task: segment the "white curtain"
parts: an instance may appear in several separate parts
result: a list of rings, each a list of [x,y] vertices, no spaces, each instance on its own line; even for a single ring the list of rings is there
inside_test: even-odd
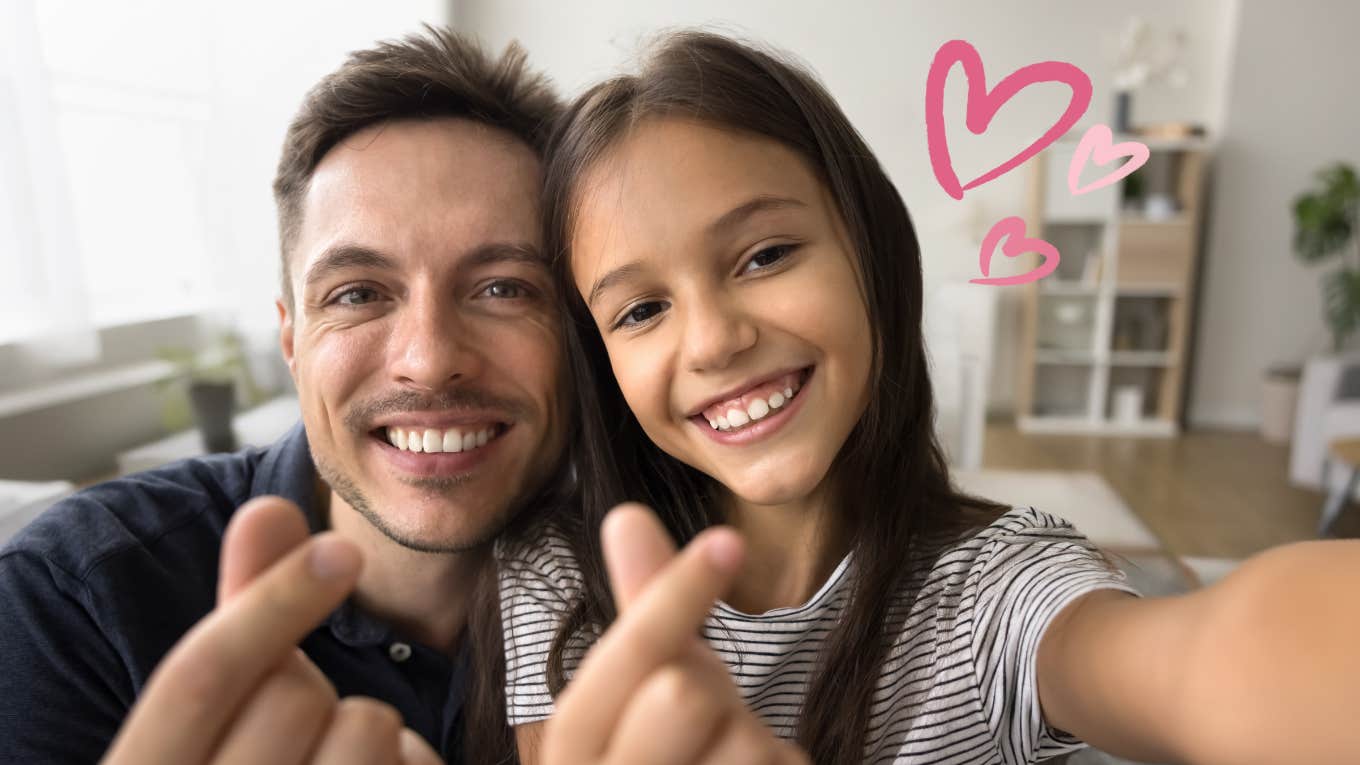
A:
[[[0,0],[0,274],[7,289],[5,299],[0,300],[0,343],[22,343],[25,354],[58,364],[93,360],[99,348],[85,299],[86,283],[72,209],[65,160],[61,150],[51,89],[41,53],[34,0]]]

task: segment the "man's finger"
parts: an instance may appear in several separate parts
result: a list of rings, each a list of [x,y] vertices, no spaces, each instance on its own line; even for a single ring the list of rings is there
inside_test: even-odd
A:
[[[316,744],[327,728],[337,703],[336,692],[324,675],[308,662],[285,662],[282,668],[270,674],[261,686],[250,696],[243,711],[234,717],[229,730],[212,754],[212,765],[243,765],[268,762],[272,765],[293,765],[307,761]]]
[[[715,528],[703,532],[660,572],[590,651],[568,689],[564,692],[554,723],[549,730],[571,731],[563,750],[567,762],[597,760],[604,750],[626,704],[647,676],[692,647],[692,642],[717,598],[726,592],[741,565],[743,550],[741,539],[731,529]]]
[[[252,580],[306,540],[309,534],[303,514],[294,503],[277,496],[256,497],[240,507],[234,514],[224,534],[221,556],[217,603],[221,605]]]
[[[642,591],[649,580],[676,556],[675,546],[667,531],[652,512],[644,506],[636,503],[625,503],[616,507],[606,516],[601,529],[603,551],[617,610],[622,614]]]
[[[112,762],[201,762],[253,690],[288,657],[298,643],[345,599],[357,581],[361,560],[358,549],[331,531],[311,538],[195,626],[158,666],[112,747]]]

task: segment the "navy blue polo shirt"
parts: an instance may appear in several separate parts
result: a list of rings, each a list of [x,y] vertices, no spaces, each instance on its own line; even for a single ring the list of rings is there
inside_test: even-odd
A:
[[[313,504],[315,472],[301,424],[271,447],[187,460],[92,487],[51,507],[0,550],[0,759],[5,762],[90,763],[101,758],[155,666],[183,634],[214,607],[222,535],[232,513],[249,498],[269,494],[284,496],[306,510],[314,532],[319,526]],[[468,667],[466,654],[456,659],[406,639],[347,601],[300,645],[343,696],[362,695],[386,701],[400,711],[405,721],[450,762],[461,761],[462,715]]]

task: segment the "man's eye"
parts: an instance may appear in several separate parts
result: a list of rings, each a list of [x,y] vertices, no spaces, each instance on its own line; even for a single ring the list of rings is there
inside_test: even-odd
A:
[[[746,264],[742,269],[742,273],[747,273],[770,267],[787,257],[796,247],[790,244],[783,244],[765,248],[757,252]]]
[[[659,314],[663,309],[663,304],[658,301],[651,301],[635,305],[617,322],[616,327],[637,326]]]
[[[501,299],[517,299],[529,296],[529,290],[523,285],[517,282],[511,281],[497,281],[487,286],[483,291],[484,296]]]
[[[336,297],[335,302],[341,305],[352,306],[360,305],[377,300],[379,296],[376,290],[365,287],[356,287],[345,290]]]

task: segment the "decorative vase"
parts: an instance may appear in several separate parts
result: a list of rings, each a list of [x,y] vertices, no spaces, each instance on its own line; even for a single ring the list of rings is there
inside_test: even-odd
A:
[[[209,453],[236,451],[238,445],[233,427],[236,391],[234,382],[223,382],[195,382],[189,386],[189,395],[205,451]]]
[[[1132,95],[1131,91],[1124,90],[1116,93],[1115,102],[1115,113],[1113,123],[1113,132],[1118,133],[1132,133],[1131,114]]]

